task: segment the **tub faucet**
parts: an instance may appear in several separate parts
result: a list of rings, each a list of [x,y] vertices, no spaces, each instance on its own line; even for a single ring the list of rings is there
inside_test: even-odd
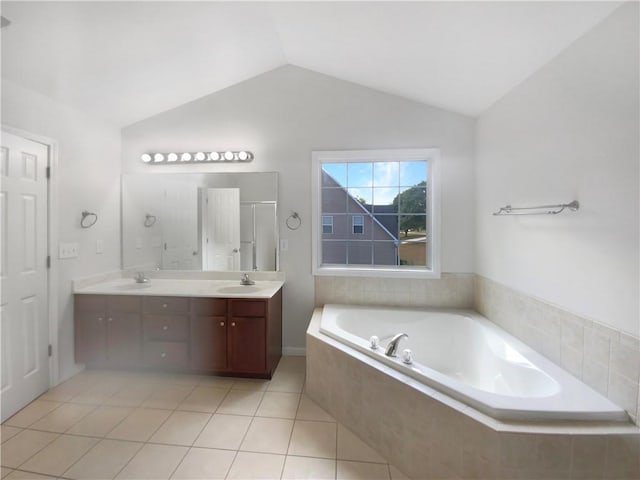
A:
[[[408,335],[405,333],[399,333],[394,336],[387,346],[385,351],[385,355],[391,357],[396,357],[396,354],[400,341],[403,337],[408,338]]]

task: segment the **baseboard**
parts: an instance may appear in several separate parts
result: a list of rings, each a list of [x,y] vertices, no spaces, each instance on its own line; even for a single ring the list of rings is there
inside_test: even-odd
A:
[[[306,356],[306,348],[304,347],[283,347],[282,350],[282,354],[286,356]]]

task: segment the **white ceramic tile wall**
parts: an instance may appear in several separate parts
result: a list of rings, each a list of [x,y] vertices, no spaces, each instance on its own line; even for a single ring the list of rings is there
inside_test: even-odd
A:
[[[549,304],[516,291],[481,276],[476,276],[474,283],[474,308],[479,312],[547,357],[625,409],[636,423],[640,425],[640,338],[613,329],[589,319],[578,316]]]
[[[443,273],[441,279],[411,279],[368,277],[315,276],[315,303],[316,307],[329,303],[378,305],[414,307],[428,307],[471,308],[473,304],[473,274],[461,273]]]

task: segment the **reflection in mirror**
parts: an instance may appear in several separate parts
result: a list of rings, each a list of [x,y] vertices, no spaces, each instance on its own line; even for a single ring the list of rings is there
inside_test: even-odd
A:
[[[134,174],[123,174],[122,179],[122,262],[125,269],[213,270],[218,271],[274,271],[278,269],[277,172],[262,173]]]

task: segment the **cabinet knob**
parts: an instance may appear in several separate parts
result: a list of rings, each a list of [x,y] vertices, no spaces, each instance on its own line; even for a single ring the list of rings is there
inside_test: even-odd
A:
[[[108,322],[112,322],[114,320],[112,318],[108,318],[107,320]]]
[[[100,323],[101,321],[102,323],[103,319],[102,317],[98,317],[97,319]]]
[[[160,356],[162,357],[160,358],[165,358],[166,356],[166,352],[162,352]]]
[[[225,324],[225,322],[220,322],[220,326],[224,326]]]
[[[164,331],[168,330],[168,326],[166,325],[165,324],[162,328],[162,330],[166,330]]]
[[[232,322],[231,325],[233,327],[235,327],[236,324],[234,323],[236,322]]]
[[[167,308],[169,306],[167,305],[169,304],[166,303],[162,304],[162,306],[163,308]]]

